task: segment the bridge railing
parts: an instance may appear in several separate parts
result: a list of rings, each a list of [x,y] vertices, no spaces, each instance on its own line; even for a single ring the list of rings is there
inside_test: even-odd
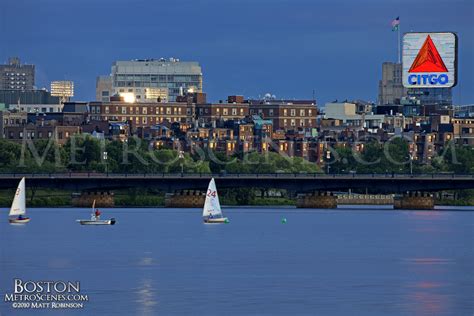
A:
[[[408,174],[386,173],[359,174],[353,173],[335,174],[313,173],[253,173],[249,174],[235,173],[220,173],[216,174],[200,173],[108,173],[86,172],[68,172],[64,173],[0,173],[0,179],[6,179],[26,177],[27,178],[47,178],[51,179],[78,178],[105,178],[112,179],[135,178],[204,178],[208,179],[212,177],[217,178],[307,178],[339,178],[343,179],[352,178],[359,178],[363,179],[370,178],[384,178],[405,179],[409,178],[418,179],[439,179],[474,178],[474,174],[435,173],[431,174]]]

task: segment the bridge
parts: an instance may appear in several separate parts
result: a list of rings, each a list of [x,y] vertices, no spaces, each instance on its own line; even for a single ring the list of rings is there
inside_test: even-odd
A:
[[[303,173],[295,174],[280,173],[270,174],[152,174],[58,173],[30,174],[9,173],[11,174],[0,174],[0,189],[15,188],[21,176],[27,178],[27,187],[34,188],[42,188],[65,189],[80,191],[110,191],[136,187],[157,189],[172,192],[178,190],[206,190],[210,178],[214,176],[218,189],[246,187],[266,189],[285,189],[301,193],[320,191],[342,191],[352,189],[360,189],[372,193],[405,193],[409,191],[415,191],[432,192],[444,190],[474,189],[474,175],[468,174],[329,174],[316,173],[312,174]]]

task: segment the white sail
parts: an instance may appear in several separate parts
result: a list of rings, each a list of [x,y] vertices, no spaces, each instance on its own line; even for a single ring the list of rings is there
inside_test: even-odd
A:
[[[222,217],[222,213],[221,209],[218,195],[215,183],[214,178],[212,178],[209,184],[208,189],[206,193],[206,197],[204,206],[203,211],[203,217],[208,217],[212,215],[212,217],[219,218],[217,217]]]
[[[10,209],[9,216],[13,216],[24,215],[26,212],[26,204],[25,183],[25,178],[23,177],[20,182],[17,188],[12,204]]]

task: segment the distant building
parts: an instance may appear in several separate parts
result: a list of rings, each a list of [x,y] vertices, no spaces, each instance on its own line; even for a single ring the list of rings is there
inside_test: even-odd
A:
[[[9,59],[8,64],[4,65],[0,65],[0,90],[33,90],[35,82],[35,65],[21,65],[19,57],[13,57]]]
[[[336,102],[332,103],[327,103],[325,106],[325,119],[329,119],[338,120],[342,122],[341,127],[354,127],[359,129],[363,129],[365,128],[375,130],[381,128],[384,121],[384,115],[380,115],[369,113],[364,112],[359,114],[357,104],[349,102],[345,102],[339,103]]]
[[[452,88],[410,88],[406,90],[409,97],[416,97],[421,103],[421,105],[440,105],[438,106],[452,105]]]
[[[406,90],[403,86],[402,81],[402,64],[389,62],[384,62],[382,65],[382,78],[379,82],[378,95],[378,105],[396,104],[400,104],[400,99],[406,95]]]
[[[60,104],[60,97],[51,96],[50,92],[44,89],[41,90],[0,90],[0,103],[4,104],[8,107],[9,105],[26,104]]]
[[[317,127],[317,120],[318,110],[315,100],[278,100],[246,100],[249,104],[249,115],[258,115],[264,119],[272,120],[274,130],[312,129]]]
[[[74,85],[73,81],[52,81],[51,84],[51,95],[59,97],[62,103],[66,102],[70,100],[70,98],[74,96]]]
[[[96,80],[96,101],[107,102],[109,102],[113,90],[112,87],[112,77],[110,76],[98,76]]]
[[[61,112],[63,108],[63,104],[21,104],[21,103],[18,105],[10,105],[10,110],[14,109],[21,112],[32,113],[57,113]]]
[[[177,96],[182,95],[187,92],[202,92],[203,87],[202,80],[202,71],[198,62],[185,62],[172,58],[166,60],[162,58],[158,60],[152,59],[143,59],[128,61],[117,61],[113,63],[111,71],[111,87],[107,96],[108,80],[104,77],[99,77],[97,82],[96,97],[98,101],[105,101],[108,96],[119,95],[124,96],[127,100],[137,102],[164,102],[168,101],[172,102],[176,101]]]
[[[18,112],[0,111],[0,138],[5,138],[5,129],[8,127],[20,127],[26,125],[27,121],[27,113],[23,112]]]
[[[402,82],[402,64],[389,62],[384,62],[382,65],[382,80],[379,81],[378,104],[382,106],[385,105],[401,104],[401,99],[407,97],[419,99],[421,105],[440,105],[438,106],[452,105],[452,88],[404,88]]]

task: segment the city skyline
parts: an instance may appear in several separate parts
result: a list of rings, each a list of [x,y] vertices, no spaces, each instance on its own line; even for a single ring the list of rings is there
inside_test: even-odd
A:
[[[47,87],[52,80],[74,80],[77,100],[95,100],[95,80],[97,76],[109,73],[113,61],[140,58],[174,57],[199,62],[203,70],[203,89],[212,101],[223,99],[228,95],[241,94],[253,99],[270,92],[280,98],[311,98],[314,92],[319,105],[338,99],[363,99],[376,102],[378,81],[381,77],[381,64],[385,61],[397,61],[397,35],[391,31],[390,21],[400,15],[401,31],[456,31],[459,37],[459,84],[453,91],[454,104],[474,104],[474,92],[469,89],[474,83],[473,43],[469,39],[474,37],[474,30],[470,22],[474,12],[474,6],[468,1],[449,2],[445,1],[418,2],[392,1],[382,4],[368,0],[359,5],[346,1],[312,3],[308,1],[261,1],[240,7],[238,1],[206,1],[200,5],[189,2],[184,3],[137,1],[132,8],[122,1],[83,2],[60,7],[57,0],[44,1],[40,4],[28,0],[18,3],[7,1],[1,14],[1,34],[8,44],[0,48],[0,60],[6,60],[11,56],[18,56],[24,62],[36,65],[38,88]],[[17,26],[6,12],[18,12],[26,10],[25,22]],[[71,23],[67,16],[74,11],[77,16],[89,16],[87,23]],[[43,11],[55,17],[47,20],[40,19]],[[121,29],[118,35],[114,28]],[[192,27],[197,23],[202,27]]]

